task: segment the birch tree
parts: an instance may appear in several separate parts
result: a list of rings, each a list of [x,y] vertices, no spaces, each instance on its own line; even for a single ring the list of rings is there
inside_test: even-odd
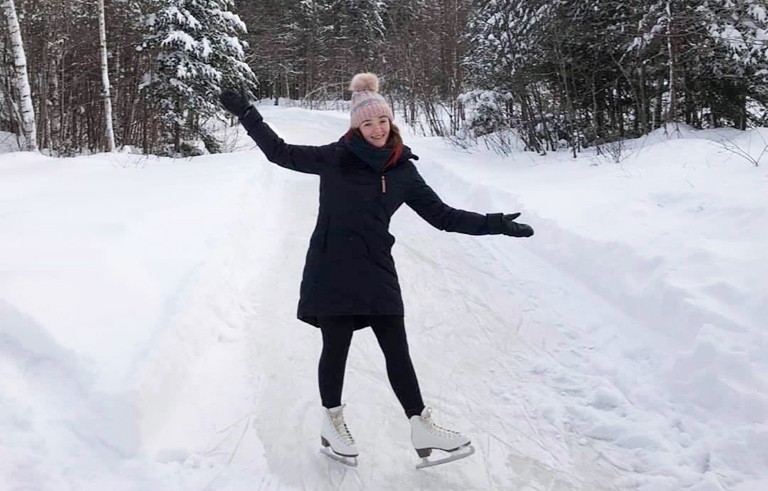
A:
[[[25,143],[25,149],[29,151],[38,151],[37,143],[35,117],[34,108],[32,102],[30,85],[28,79],[26,58],[18,18],[16,12],[15,5],[13,0],[6,0],[3,5],[8,23],[9,33],[14,60],[14,67],[16,79],[16,87],[20,97],[20,106],[21,126]]]
[[[113,126],[112,109],[110,90],[110,84],[108,70],[108,63],[107,48],[105,19],[104,0],[98,0],[99,30],[101,65],[101,76],[102,80],[104,105],[105,121],[105,134],[107,141],[107,148],[109,152],[114,152],[115,148],[115,142]]]

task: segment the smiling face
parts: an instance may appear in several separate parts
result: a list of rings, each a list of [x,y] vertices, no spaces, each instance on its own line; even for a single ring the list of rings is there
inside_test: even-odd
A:
[[[381,148],[385,146],[388,140],[390,132],[390,119],[386,116],[380,116],[375,118],[366,120],[361,123],[359,128],[366,142],[377,148]]]

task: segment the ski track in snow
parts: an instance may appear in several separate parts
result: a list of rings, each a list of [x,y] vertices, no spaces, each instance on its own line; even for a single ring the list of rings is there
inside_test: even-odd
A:
[[[356,332],[350,352],[344,394],[347,421],[361,449],[359,468],[348,468],[322,456],[319,451],[320,406],[315,374],[320,347],[319,331],[294,319],[304,255],[317,212],[317,180],[270,165],[241,135],[239,153],[220,157],[243,175],[234,215],[204,259],[180,285],[177,296],[166,301],[162,325],[136,370],[135,407],[117,407],[125,414],[137,414],[141,446],[137,459],[98,456],[121,490],[454,489],[545,491],[631,489],[713,491],[729,488],[729,470],[738,468],[718,441],[699,441],[697,436],[708,423],[704,416],[685,413],[685,400],[663,392],[661,378],[675,376],[675,359],[680,371],[707,354],[705,340],[686,356],[675,355],[675,337],[648,327],[658,320],[647,309],[664,296],[646,298],[646,303],[618,302],[616,276],[599,282],[578,261],[579,247],[604,247],[608,263],[648,261],[615,244],[590,243],[527,209],[525,219],[539,224],[535,238],[473,237],[436,231],[404,205],[393,218],[394,252],[406,305],[406,322],[412,355],[426,403],[435,408],[436,422],[469,434],[478,452],[469,458],[432,469],[414,470],[418,459],[410,444],[408,424],[388,383],[383,357],[370,329]],[[65,373],[75,392],[89,392],[88,372],[53,342],[38,338],[33,344],[45,353],[28,353],[12,342],[23,336],[44,336],[44,330],[0,302],[0,319],[15,319],[14,330],[0,338],[0,351],[21,358],[34,379],[53,386],[50,373]],[[511,211],[523,208],[513,191],[468,183],[443,165],[422,154],[419,170],[449,205],[480,212]],[[320,144],[336,139],[347,123],[346,114],[322,114],[314,125],[291,121],[298,110],[264,108],[266,119],[285,135],[301,132],[305,139],[288,138],[290,142]],[[75,473],[24,483],[34,489],[104,489],[104,479]],[[111,402],[97,393],[86,405],[66,409],[69,419],[89,418]],[[711,428],[710,436],[742,431],[744,444],[763,445],[766,439],[749,428]],[[42,474],[30,454],[16,459],[33,475]],[[17,380],[17,365],[2,363],[0,373]],[[91,450],[85,448],[67,464],[75,469]],[[708,318],[691,306],[682,316]],[[743,468],[758,468],[767,450]],[[571,256],[562,253],[571,242],[577,251]],[[86,439],[99,435],[98,429],[83,431]],[[752,406],[759,411],[764,400],[755,398]],[[49,362],[34,362],[41,355]],[[34,438],[28,430],[21,438]]]

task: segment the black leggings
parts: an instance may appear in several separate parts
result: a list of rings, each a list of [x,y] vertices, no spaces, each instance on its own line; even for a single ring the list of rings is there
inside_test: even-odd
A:
[[[392,387],[405,412],[408,417],[421,414],[424,407],[416,375],[410,358],[403,317],[392,315],[383,315],[379,316],[369,316],[372,328],[385,357],[388,377]],[[318,379],[322,403],[325,408],[332,408],[340,405],[347,357],[355,325],[354,316],[332,316],[319,318],[323,341],[323,347],[319,362]]]

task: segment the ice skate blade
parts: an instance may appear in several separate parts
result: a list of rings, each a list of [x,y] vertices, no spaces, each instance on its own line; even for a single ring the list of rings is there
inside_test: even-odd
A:
[[[416,465],[416,469],[421,469],[440,465],[465,458],[475,453],[475,448],[471,445],[467,445],[448,453],[449,455],[440,459],[430,460],[425,456],[420,463]]]
[[[320,448],[321,453],[333,460],[350,467],[357,467],[358,464],[357,457],[347,457],[336,454],[331,450],[327,447]]]

